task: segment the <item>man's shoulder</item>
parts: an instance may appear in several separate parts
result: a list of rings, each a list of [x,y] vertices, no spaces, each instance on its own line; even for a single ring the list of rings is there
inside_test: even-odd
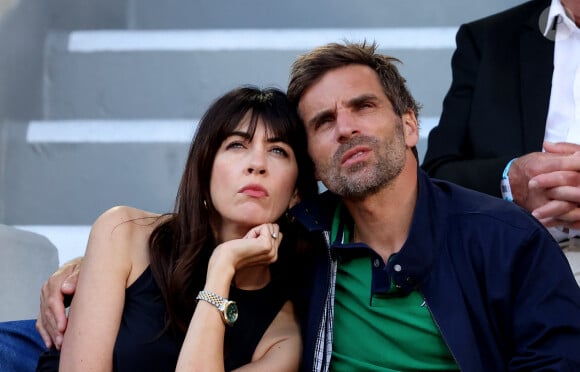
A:
[[[456,222],[460,222],[469,223],[473,222],[480,223],[491,223],[495,222],[520,229],[528,230],[534,230],[540,227],[540,223],[526,211],[515,204],[501,199],[442,180],[432,179],[433,183],[438,191],[438,196],[439,202],[447,211],[447,218]]]
[[[442,239],[456,249],[461,246],[461,250],[467,250],[471,252],[495,252],[493,257],[514,257],[523,252],[531,252],[537,249],[546,249],[549,244],[554,251],[559,249],[557,244],[542,224],[528,212],[515,204],[507,201],[444,181],[434,180],[436,199],[433,203],[438,219],[436,223],[438,234]]]

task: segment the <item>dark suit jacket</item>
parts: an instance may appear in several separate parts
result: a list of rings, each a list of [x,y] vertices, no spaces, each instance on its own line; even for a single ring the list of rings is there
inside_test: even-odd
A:
[[[428,147],[422,167],[432,176],[450,181],[492,195],[501,196],[499,185],[503,169],[510,159],[530,152],[541,151],[549,103],[553,66],[554,44],[553,39],[544,37],[540,28],[544,31],[550,0],[533,0],[498,14],[461,26],[456,36],[457,48],[452,59],[453,81],[444,101],[443,110],[439,125],[430,132]],[[545,9],[544,17],[539,17]]]

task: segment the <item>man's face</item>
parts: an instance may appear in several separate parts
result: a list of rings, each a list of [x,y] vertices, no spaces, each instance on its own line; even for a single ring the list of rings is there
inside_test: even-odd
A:
[[[403,114],[402,118],[396,115],[390,101],[386,96],[377,75],[371,68],[361,65],[350,65],[329,71],[316,83],[309,87],[301,97],[298,108],[305,125],[308,136],[308,150],[315,164],[317,176],[329,190],[344,197],[362,199],[389,185],[401,172],[405,165],[407,148],[414,147],[418,139],[416,118],[412,112]]]

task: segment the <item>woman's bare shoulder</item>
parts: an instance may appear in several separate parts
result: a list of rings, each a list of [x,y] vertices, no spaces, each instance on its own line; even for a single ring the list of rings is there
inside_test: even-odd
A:
[[[168,215],[163,215],[125,206],[116,206],[106,211],[99,216],[92,227],[85,256],[88,259],[92,258],[94,262],[105,262],[105,266],[114,264],[123,266],[122,270],[127,272],[129,283],[144,270],[149,263],[148,245],[151,234],[154,229],[169,218],[172,218]]]
[[[101,246],[105,244],[115,251],[121,247],[137,248],[139,250],[145,250],[148,244],[148,240],[153,230],[171,216],[163,215],[125,206],[116,206],[106,211],[98,217],[92,227],[90,234],[89,241],[100,242]]]
[[[98,217],[93,226],[93,229],[101,230],[105,230],[123,235],[141,234],[145,234],[149,235],[151,231],[170,217],[166,215],[164,215],[126,206],[116,206],[106,211]]]

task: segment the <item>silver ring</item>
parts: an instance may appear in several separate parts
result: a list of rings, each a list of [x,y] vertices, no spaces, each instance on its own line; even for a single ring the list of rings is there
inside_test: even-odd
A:
[[[277,233],[273,232],[275,233],[271,233],[271,237],[274,239],[277,239],[277,235],[278,237]]]

